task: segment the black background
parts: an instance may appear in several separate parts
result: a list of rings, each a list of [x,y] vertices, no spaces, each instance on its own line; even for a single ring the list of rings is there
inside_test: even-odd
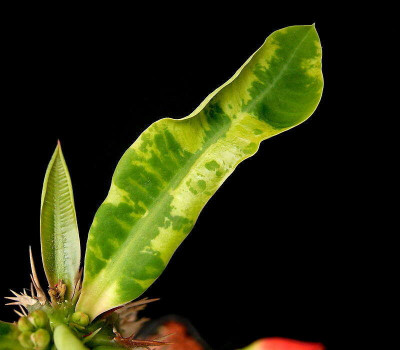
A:
[[[256,3],[247,2],[236,8],[195,3],[187,7],[163,8],[153,2],[148,8],[76,10],[67,15],[59,10],[50,15],[15,17],[4,31],[2,81],[4,87],[2,109],[3,125],[1,143],[2,155],[1,170],[3,214],[1,263],[2,267],[1,295],[7,295],[9,287],[18,291],[29,286],[28,246],[32,245],[38,263],[40,255],[39,234],[39,211],[41,187],[46,167],[58,139],[60,138],[72,178],[82,243],[84,248],[93,215],[108,191],[113,170],[122,154],[149,124],[163,117],[182,117],[188,114],[212,91],[227,80],[273,31],[289,25],[315,23],[322,41],[325,88],[321,104],[309,120],[296,128],[264,142],[256,155],[242,164],[208,203],[191,234],[177,251],[166,271],[144,295],[163,299],[148,308],[144,315],[155,318],[172,313],[188,317],[212,348],[233,349],[246,345],[259,338],[270,336],[281,336],[324,343],[330,349],[343,348],[350,284],[354,267],[349,263],[348,250],[353,238],[342,228],[349,212],[342,195],[343,170],[342,155],[343,130],[337,122],[336,92],[340,75],[338,67],[341,61],[339,39],[329,11],[312,5],[269,10]],[[0,305],[1,319],[9,321],[14,319],[11,309]]]

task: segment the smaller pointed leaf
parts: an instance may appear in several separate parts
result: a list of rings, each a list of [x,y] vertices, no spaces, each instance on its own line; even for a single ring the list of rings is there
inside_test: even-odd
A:
[[[41,205],[41,220],[40,224],[41,232],[41,240],[43,264],[50,287],[54,287],[61,279],[66,284],[67,288],[67,297],[70,297],[73,291],[74,281],[79,269],[80,261],[80,243],[71,182],[68,170],[61,149],[60,143],[58,143],[47,170],[43,187]]]

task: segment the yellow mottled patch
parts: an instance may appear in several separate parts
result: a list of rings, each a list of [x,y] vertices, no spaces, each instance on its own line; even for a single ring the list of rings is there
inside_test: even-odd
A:
[[[228,148],[220,149],[221,145],[221,140],[208,147],[205,153],[194,164],[191,171],[187,174],[184,180],[177,187],[170,191],[170,194],[173,199],[171,204],[172,208],[171,215],[185,217],[190,220],[194,221],[212,193],[220,186],[222,180],[220,176],[216,176],[216,171],[210,171],[205,165],[214,160],[218,153],[218,174],[225,174],[228,170],[232,155]]]
[[[301,63],[301,67],[305,72],[308,76],[315,78],[321,78],[321,62],[320,57],[314,57],[316,58],[303,59]]]
[[[113,182],[107,197],[104,202],[105,204],[108,203],[117,206],[121,203],[125,203],[131,205],[135,204],[129,199],[129,193],[115,185]]]
[[[276,56],[276,52],[279,48],[280,47],[276,41],[273,37],[271,37],[266,40],[266,44],[264,45],[260,51],[259,55],[264,58],[263,59],[263,63],[264,62],[263,66],[267,69],[269,68],[269,64],[274,57]]]
[[[202,146],[204,142],[204,136],[202,121],[203,118],[197,117],[199,118],[184,119],[176,120],[168,119],[168,129],[171,133],[175,139],[181,146],[184,150],[193,153],[199,150]]]
[[[133,278],[134,282],[140,285],[143,289],[147,289],[154,281],[154,279],[152,279],[142,280]]]
[[[107,287],[100,295],[92,296],[86,293],[83,300],[82,296],[77,307],[77,310],[82,311],[88,314],[92,320],[96,316],[108,309],[116,306],[114,300],[115,298],[118,302],[117,305],[119,304],[118,297],[118,292],[117,294],[118,284],[115,282]]]
[[[322,79],[321,66],[321,61],[322,49],[319,41],[317,39],[314,43],[316,47],[316,56],[312,58],[307,59],[303,59],[301,63],[301,68],[306,71],[304,72],[309,76],[315,78]]]
[[[138,203],[138,207],[139,205],[144,211],[145,209],[145,213],[140,216],[142,217],[146,217],[148,214],[148,209],[146,205],[143,201],[138,201],[137,205]]]
[[[145,246],[147,247],[143,247],[145,248],[141,250],[141,253],[152,255],[153,255],[153,256],[157,254],[158,253],[149,246]]]
[[[255,81],[260,81],[257,77],[253,72],[254,70],[249,65],[243,69],[247,72],[239,76],[231,85],[226,87],[223,91],[221,91],[217,98],[226,114],[232,118],[237,117],[235,112],[241,110],[243,104],[245,104],[252,99],[248,89]],[[228,108],[230,104],[233,108]]]
[[[280,29],[277,31],[273,33],[272,34],[272,35],[276,33],[277,32],[281,33],[282,34],[286,34],[288,32],[288,28],[290,27],[287,27]]]
[[[144,186],[135,179],[135,177],[128,177],[128,181],[133,185],[138,188],[142,191],[146,193],[148,192],[148,188],[145,186]],[[148,185],[150,182],[151,181],[147,181],[145,185]]]
[[[163,134],[166,130],[170,131],[170,126],[174,120],[170,118],[164,118],[154,123],[144,132],[141,135],[138,139],[130,148],[134,150],[138,156],[137,159],[132,159],[132,165],[144,168],[146,172],[157,178],[162,184],[166,183],[165,179],[156,171],[153,168],[148,162],[155,154],[159,157],[163,156],[159,148],[154,142],[154,137],[157,135]]]
[[[160,119],[149,126],[138,138],[129,148],[132,149],[139,149],[142,145],[143,144],[148,141],[149,138],[148,135],[154,133],[154,130],[157,130],[158,124],[164,119]]]
[[[254,55],[251,61],[249,61],[247,65],[243,67],[243,73],[233,82],[222,91],[219,94],[218,98],[224,110],[228,115],[232,116],[232,113],[228,107],[228,104],[231,104],[235,110],[241,109],[242,105],[253,99],[249,92],[249,87],[251,87],[255,81],[259,81],[258,77],[254,74],[255,69],[265,68],[263,69],[268,70],[272,59],[276,56],[276,52],[279,48],[279,44],[273,35],[268,38],[264,44]]]
[[[126,222],[115,217],[114,218],[115,222],[117,222],[125,231],[129,231],[131,227],[131,225]]]
[[[119,248],[121,244],[122,243],[118,240],[114,238],[108,238],[107,241],[107,243],[111,245],[111,246],[115,248]]]
[[[97,245],[91,244],[93,245],[88,246],[88,249],[94,254],[96,258],[107,263],[108,261],[109,263],[109,259],[105,259],[103,256],[103,253],[101,248]]]
[[[152,155],[151,151],[145,152],[147,153],[142,153],[139,150],[138,153],[146,160],[144,161],[135,161],[137,160],[132,161],[132,165],[135,165],[139,167],[143,167],[146,171],[147,172],[158,179],[162,184],[166,183],[165,179],[158,173],[160,172],[155,171],[152,167],[147,161],[148,160],[152,157]],[[159,155],[159,151],[157,148],[157,152]]]
[[[182,234],[176,233],[176,231],[172,231],[170,226],[170,228],[158,227],[159,234],[150,242],[150,247],[152,250],[160,252],[160,257],[166,266],[169,261],[176,248],[183,240],[186,236]]]
[[[185,217],[193,221],[196,220],[199,213],[209,198],[219,187],[224,180],[242,160],[248,157],[255,152],[258,146],[261,141],[278,133],[276,129],[246,113],[239,113],[224,137],[208,147],[199,159],[193,164],[192,168],[178,186],[170,190],[170,194],[173,199],[171,204],[172,208],[171,215]],[[160,234],[156,239],[157,246],[161,248],[161,244],[165,244],[163,237],[169,233],[161,228]],[[214,162],[218,158],[218,169],[210,168],[210,162]]]
[[[240,91],[236,90],[231,92],[233,93],[232,94],[230,99],[226,98],[220,100],[220,105],[223,110],[230,119],[233,120],[237,117],[238,113],[240,113],[242,105],[242,97]]]
[[[237,119],[240,119],[240,123],[236,123],[228,132],[227,136],[238,139],[244,140],[239,146],[243,148],[247,147],[250,142],[254,142],[259,143],[264,140],[277,134],[278,130],[265,122],[258,119],[247,113],[241,113]]]

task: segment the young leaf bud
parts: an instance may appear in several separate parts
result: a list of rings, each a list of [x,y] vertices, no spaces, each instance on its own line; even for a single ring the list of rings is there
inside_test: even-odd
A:
[[[37,350],[46,350],[49,344],[51,339],[50,335],[48,331],[44,329],[40,329],[35,332],[31,334],[31,339],[34,345],[34,349]]]
[[[75,323],[78,325],[85,327],[89,324],[90,321],[88,315],[82,312],[75,312],[71,317],[71,322]]]
[[[35,328],[33,324],[29,321],[28,317],[24,316],[18,320],[18,327],[21,332],[30,332],[35,330]]]
[[[26,332],[22,332],[18,337],[19,342],[21,345],[23,347],[27,349],[32,349],[34,345],[34,344],[31,339],[31,334],[33,333],[29,332],[25,331]]]
[[[48,324],[48,317],[46,313],[42,310],[36,310],[32,312],[28,317],[32,324],[38,328],[46,328]]]

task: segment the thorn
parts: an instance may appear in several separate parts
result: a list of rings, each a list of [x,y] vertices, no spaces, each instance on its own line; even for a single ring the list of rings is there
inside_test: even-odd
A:
[[[80,268],[75,278],[74,289],[71,298],[71,300],[73,300],[75,296],[79,291],[81,284],[81,278],[83,273],[83,269],[81,268]]]
[[[161,300],[159,299],[161,298],[156,298],[150,299],[147,297],[140,300],[131,302],[126,304],[121,307],[121,309],[125,309],[135,308],[141,306],[146,305],[153,302]]]
[[[19,298],[17,297],[5,297],[5,299],[12,300],[19,300]]]
[[[15,301],[19,301],[22,299],[19,297],[6,297],[4,298],[10,300]]]
[[[41,288],[37,275],[35,267],[35,265],[32,252],[31,245],[29,248],[30,261],[32,274],[34,281],[37,287],[41,289]]]
[[[81,288],[82,282],[83,281],[79,280],[75,290],[72,299],[71,299],[73,304],[76,304],[77,301],[79,296],[80,296],[81,292]]]
[[[24,308],[20,305],[19,306],[19,307],[21,311],[24,316],[27,316],[27,313]]]
[[[19,297],[19,294],[14,291],[10,289],[11,290],[9,291],[17,297]]]
[[[37,286],[33,276],[32,274],[30,275],[32,283],[36,293],[38,293],[38,286]]]
[[[148,299],[150,298],[146,297],[142,299],[137,301],[129,302],[123,305],[109,310],[102,314],[101,318],[104,319],[108,317],[115,312],[120,315],[137,311],[143,310],[146,306],[148,304],[152,302],[160,300],[160,298]]]
[[[171,333],[154,339],[152,340],[158,341],[162,340],[175,334],[177,333]]]
[[[37,302],[37,300],[28,296],[22,294],[18,294],[11,290],[11,292],[16,296],[6,297],[4,298],[13,301],[13,303],[9,303],[5,305],[21,305],[25,307],[25,308],[29,305],[31,306],[36,304]]]
[[[114,337],[114,341],[123,346],[127,348],[136,348],[143,347],[147,349],[149,349],[154,346],[160,346],[171,345],[174,343],[165,342],[161,342],[154,339],[153,340],[149,340],[133,339],[133,334],[127,338],[123,338],[119,332],[118,333],[114,326],[113,331],[116,336]]]
[[[103,328],[99,328],[93,332],[90,333],[86,335],[83,335],[83,339],[84,338],[82,342],[83,342],[83,344],[87,343],[88,342],[94,338],[101,330]]]
[[[147,297],[143,299],[136,302],[134,302],[135,306],[141,305],[144,304],[152,303],[153,302],[158,301],[162,298],[156,298],[150,299]]]
[[[21,317],[26,316],[24,315],[20,312],[14,309],[13,311],[19,316]]]
[[[30,261],[32,274],[31,273],[31,278],[34,286],[36,290],[36,294],[39,301],[41,305],[45,304],[47,300],[47,298],[42,288],[41,287],[36,271],[33,257],[32,252],[31,245],[29,248]]]

